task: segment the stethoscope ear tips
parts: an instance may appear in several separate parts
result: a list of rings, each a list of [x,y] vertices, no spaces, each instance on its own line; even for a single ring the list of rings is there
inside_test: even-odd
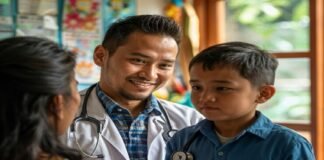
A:
[[[172,160],[193,160],[194,158],[192,154],[188,152],[176,151],[178,152],[175,152],[172,156]]]

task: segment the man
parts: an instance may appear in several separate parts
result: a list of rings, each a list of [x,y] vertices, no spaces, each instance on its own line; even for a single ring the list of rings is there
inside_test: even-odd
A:
[[[80,93],[83,100],[82,110],[79,117],[76,118],[67,135],[67,141],[68,145],[80,149],[84,156],[88,158],[97,158],[117,160],[141,159],[156,160],[163,159],[165,155],[165,143],[176,131],[185,127],[193,125],[202,119],[202,115],[190,108],[162,100],[158,99],[152,95],[152,92],[164,85],[173,74],[176,58],[179,51],[179,46],[181,34],[179,26],[172,20],[166,17],[155,15],[142,15],[138,16],[133,16],[113,23],[107,32],[101,45],[97,46],[94,52],[94,61],[101,69],[101,75],[99,83],[92,86],[86,91]]]

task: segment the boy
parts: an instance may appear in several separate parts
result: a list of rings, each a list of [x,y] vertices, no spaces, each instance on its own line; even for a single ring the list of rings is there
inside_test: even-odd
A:
[[[167,144],[167,150],[166,159],[193,159],[204,160],[210,159],[229,160],[310,160],[315,159],[311,144],[304,138],[288,128],[273,123],[266,117],[256,109],[257,105],[265,102],[271,98],[275,92],[274,82],[275,76],[275,71],[278,65],[277,60],[268,53],[251,44],[240,42],[230,42],[227,43],[215,45],[204,50],[190,61],[189,67],[192,90],[191,100],[197,109],[207,118],[193,127],[188,127],[178,132]]]

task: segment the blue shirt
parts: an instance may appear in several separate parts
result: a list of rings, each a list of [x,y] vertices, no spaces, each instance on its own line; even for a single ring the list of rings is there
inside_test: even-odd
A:
[[[146,160],[148,151],[147,142],[147,133],[148,119],[150,115],[161,115],[161,111],[158,105],[157,99],[153,96],[150,96],[147,101],[145,109],[135,118],[132,117],[128,110],[124,108],[115,102],[109,97],[100,89],[99,85],[97,85],[96,89],[99,99],[105,108],[107,113],[113,121],[117,128],[124,142],[131,160]]]
[[[185,145],[193,136],[196,132],[196,136],[188,147],[188,151],[193,155],[195,160],[315,160],[312,145],[303,137],[289,128],[272,123],[270,120],[261,113],[257,111],[257,120],[250,126],[243,131],[231,141],[225,144],[221,144],[214,130],[213,122],[206,120],[201,121],[196,125],[186,128],[176,133],[167,144],[167,149],[166,160],[170,160],[173,153],[177,151],[181,151]]]

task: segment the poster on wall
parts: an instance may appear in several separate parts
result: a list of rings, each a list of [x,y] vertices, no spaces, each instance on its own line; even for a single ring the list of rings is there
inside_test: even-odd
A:
[[[18,10],[19,14],[24,14],[49,15],[57,15],[57,0],[18,0]]]
[[[93,61],[93,53],[96,46],[100,44],[109,25],[117,19],[123,17],[136,14],[136,10],[135,1],[131,0],[66,0],[64,4],[63,22],[62,23],[63,29],[62,40],[62,44],[77,54],[76,78],[79,82],[79,89],[82,89],[99,80],[100,76],[100,68],[95,65]]]
[[[21,14],[17,16],[17,22],[16,35],[19,36],[39,36],[44,37],[50,39],[54,41],[57,41],[57,26],[56,17],[52,16],[45,16],[35,15],[25,14]]]
[[[13,19],[12,17],[13,13],[10,0],[0,0],[0,39],[4,39],[5,38],[14,36],[14,26]]]
[[[16,36],[38,36],[47,38],[57,42],[58,40],[57,36],[58,32],[57,15],[57,4],[56,0],[18,0],[17,10],[18,14],[17,13],[16,28]]]
[[[103,0],[104,4],[103,6],[102,4],[103,15],[105,16],[102,16],[103,22],[103,30],[106,31],[111,24],[112,23],[118,19],[133,15],[136,15],[136,1],[134,0]]]
[[[101,0],[66,0],[64,6],[63,20],[62,24],[63,26],[62,43],[63,45],[77,54],[76,77],[80,84],[89,84],[97,82],[99,79],[99,70],[93,62],[92,58],[93,52],[95,48],[101,41],[101,27],[100,10]]]

